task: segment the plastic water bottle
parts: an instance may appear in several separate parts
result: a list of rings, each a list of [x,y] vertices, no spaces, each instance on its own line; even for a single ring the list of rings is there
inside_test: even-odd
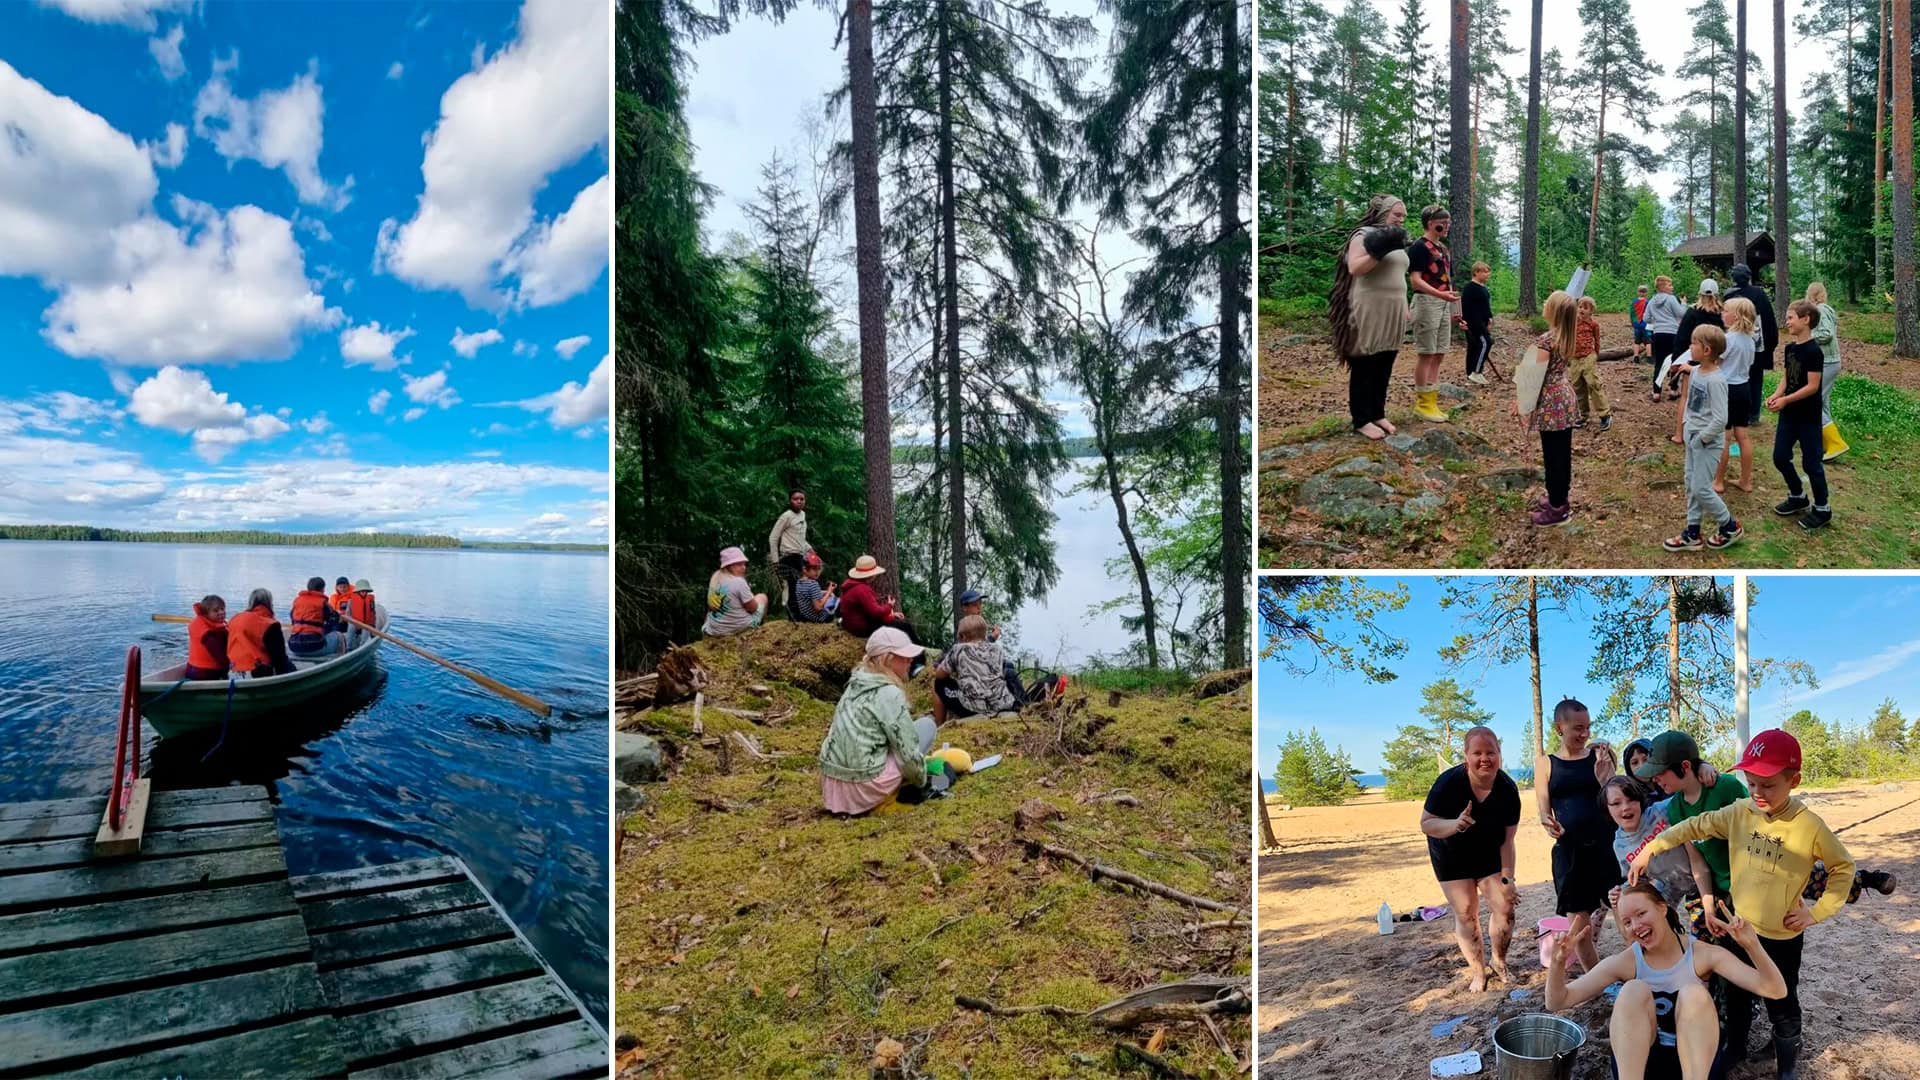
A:
[[[1389,903],[1383,902],[1380,906],[1377,916],[1380,936],[1386,936],[1394,933],[1394,919]]]

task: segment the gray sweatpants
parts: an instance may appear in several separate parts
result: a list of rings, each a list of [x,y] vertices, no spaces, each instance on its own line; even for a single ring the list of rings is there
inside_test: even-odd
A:
[[[1713,482],[1727,438],[1723,431],[1700,444],[1698,436],[1688,434],[1685,452],[1685,479],[1688,498],[1687,522],[1690,527],[1700,525],[1704,519],[1710,519],[1715,526],[1725,523],[1732,517],[1722,497],[1713,490]]]
[[[1822,406],[1822,419],[1823,427],[1831,425],[1833,421],[1830,410],[1830,402],[1833,385],[1841,369],[1841,362],[1837,360],[1828,362],[1823,365],[1823,376],[1820,391]]]

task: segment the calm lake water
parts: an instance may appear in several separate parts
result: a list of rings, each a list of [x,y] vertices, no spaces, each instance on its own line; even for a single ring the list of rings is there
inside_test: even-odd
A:
[[[1107,577],[1106,561],[1126,556],[1110,497],[1103,491],[1072,491],[1088,474],[1094,459],[1073,459],[1069,472],[1055,481],[1058,494],[1051,507],[1057,518],[1053,535],[1061,578],[1044,600],[1028,600],[1006,623],[1014,643],[1014,652],[1023,658],[1035,658],[1042,667],[1076,668],[1098,654],[1115,654],[1127,648],[1132,640],[1117,612],[1093,614],[1088,609],[1116,596],[1137,592],[1130,572],[1119,578]],[[996,609],[990,602],[987,609],[990,616]]]
[[[270,588],[282,620],[297,589],[310,576],[368,578],[401,638],[487,674],[555,706],[547,721],[412,653],[385,643],[375,669],[353,693],[303,716],[285,716],[282,730],[235,732],[215,751],[216,737],[161,741],[149,725],[142,739],[156,789],[261,783],[273,791],[290,870],[295,875],[443,854],[461,857],[545,957],[604,1024],[607,1016],[608,744],[607,682],[608,564],[604,554],[0,541],[0,802],[105,794],[111,781],[119,686],[128,645],[138,644],[149,672],[185,659],[185,626],[152,623],[152,612],[190,614],[192,602],[213,591],[237,611],[253,586]]]

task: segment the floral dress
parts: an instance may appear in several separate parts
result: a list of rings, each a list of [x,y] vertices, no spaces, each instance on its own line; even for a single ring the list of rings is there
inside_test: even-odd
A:
[[[1568,378],[1569,360],[1554,348],[1554,334],[1546,333],[1538,337],[1535,344],[1550,357],[1538,404],[1527,420],[1527,431],[1557,431],[1571,429],[1574,425],[1576,404],[1574,390]]]

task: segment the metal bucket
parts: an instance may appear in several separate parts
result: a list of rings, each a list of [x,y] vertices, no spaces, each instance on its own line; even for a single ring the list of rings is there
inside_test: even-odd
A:
[[[1530,1013],[1506,1020],[1496,1027],[1493,1034],[1498,1080],[1569,1080],[1578,1051],[1586,1041],[1586,1032],[1580,1024],[1558,1016],[1541,1013]]]

